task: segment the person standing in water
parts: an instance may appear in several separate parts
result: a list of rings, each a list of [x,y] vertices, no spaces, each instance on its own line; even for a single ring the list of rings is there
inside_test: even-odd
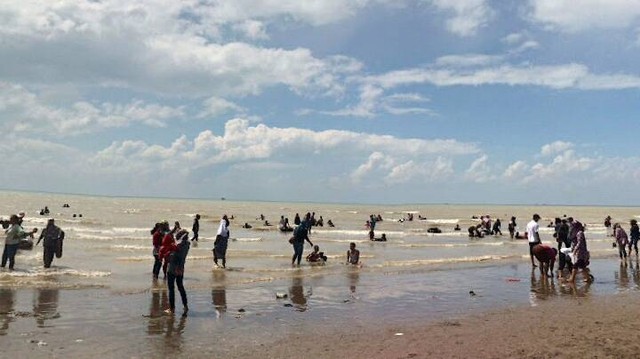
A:
[[[8,260],[9,264],[9,270],[14,270],[15,257],[21,240],[27,237],[33,237],[33,234],[38,231],[35,227],[32,232],[25,232],[20,224],[20,218],[16,215],[11,215],[9,221],[10,227],[6,231],[5,245],[2,257],[1,267],[4,268]]]
[[[53,218],[50,218],[47,223],[47,225],[43,231],[42,231],[36,244],[37,246],[44,238],[43,245],[43,260],[44,268],[50,268],[55,254],[60,241],[64,239],[65,233],[59,227],[55,225]]]
[[[528,223],[526,227],[529,245],[529,250],[532,267],[537,267],[534,261],[534,257],[533,248],[537,245],[541,243],[538,231],[539,231],[539,226],[537,222],[540,220],[540,216],[538,214],[534,214],[532,220]]]
[[[294,230],[293,235],[290,241],[293,246],[294,252],[292,259],[292,267],[297,265],[299,266],[301,261],[304,249],[304,242],[307,241],[312,247],[313,245],[308,236],[309,228],[308,230],[307,225],[309,225],[309,221],[304,221]]]
[[[188,310],[187,295],[183,283],[186,258],[190,247],[190,243],[188,239],[189,235],[187,231],[183,229],[178,232],[176,236],[177,245],[174,246],[168,256],[167,283],[170,308],[166,312],[170,314],[175,314],[175,286],[177,286],[180,294],[184,310],[182,316],[186,317]]]
[[[228,227],[230,223],[228,218],[226,214],[222,218],[217,232],[216,239],[214,243],[213,255],[214,259],[214,264],[219,267],[218,259],[222,259],[222,268],[226,268],[226,254],[230,233]]]
[[[198,241],[199,231],[200,226],[199,225],[200,215],[198,214],[196,214],[194,220],[192,228],[193,236],[191,240],[192,241]]]
[[[356,265],[360,264],[359,263],[359,258],[360,254],[359,250],[356,249],[356,244],[353,242],[350,243],[350,248],[347,252],[347,264]]]
[[[153,249],[154,263],[152,272],[153,274],[153,279],[158,280],[160,270],[162,266],[162,261],[160,257],[159,253],[163,238],[166,232],[168,232],[168,221],[163,221],[165,222],[156,223],[155,227],[151,230],[152,238]]]

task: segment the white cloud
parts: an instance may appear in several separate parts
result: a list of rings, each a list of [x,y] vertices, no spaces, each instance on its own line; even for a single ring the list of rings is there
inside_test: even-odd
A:
[[[103,103],[96,105],[83,101],[74,102],[68,107],[49,105],[36,94],[27,90],[21,86],[0,81],[0,115],[6,131],[12,133],[37,133],[44,134],[51,133],[57,136],[68,136],[94,132],[109,128],[127,127],[135,123],[139,123],[153,127],[165,127],[168,121],[183,118],[184,112],[182,108],[177,108],[155,104],[150,104],[137,100],[125,104]]]
[[[531,0],[531,12],[529,16],[535,21],[542,23],[548,26],[548,27],[570,32],[574,32],[596,28],[625,28],[639,23],[640,17],[640,1],[636,0],[583,0],[578,2],[569,0]]]
[[[475,160],[474,160],[469,167],[465,172],[465,178],[473,182],[484,183],[493,180],[495,177],[492,170],[489,165],[488,160],[488,155],[484,154]]]
[[[229,113],[241,113],[245,111],[243,108],[235,103],[222,98],[216,97],[211,97],[203,101],[202,105],[203,109],[198,115],[197,117],[201,118],[212,117],[217,117]]]
[[[541,148],[541,150],[540,154],[543,156],[547,156],[562,152],[563,152],[574,147],[574,144],[569,142],[561,141],[556,141],[551,143],[543,145]]]
[[[513,163],[506,168],[502,175],[506,180],[511,181],[518,181],[522,179],[528,175],[529,166],[523,161],[520,160]]]
[[[441,10],[453,12],[454,16],[446,21],[448,30],[453,33],[460,36],[468,36],[475,35],[479,29],[487,25],[490,20],[494,17],[494,12],[489,6],[487,0],[430,0],[434,6]]]
[[[264,40],[269,38],[268,34],[267,34],[263,23],[259,21],[251,20],[247,20],[243,22],[233,26],[236,31],[241,33],[248,38],[254,40],[259,39]]]
[[[505,57],[498,55],[472,54],[465,54],[463,55],[449,55],[440,57],[435,60],[435,65],[445,67],[473,67],[491,65],[502,62]]]

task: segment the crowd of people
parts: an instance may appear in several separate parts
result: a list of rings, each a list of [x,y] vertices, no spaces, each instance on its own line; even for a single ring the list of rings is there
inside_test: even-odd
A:
[[[516,217],[511,217],[508,227],[511,239],[528,239],[531,268],[539,268],[541,275],[547,277],[554,277],[554,268],[557,261],[557,277],[573,283],[581,271],[584,281],[589,282],[594,279],[589,270],[590,255],[588,251],[584,225],[571,217],[557,218],[553,223],[555,244],[543,243],[539,231],[539,222],[541,217],[535,213],[527,224],[522,236],[517,230]],[[154,261],[152,271],[154,281],[158,281],[162,271],[169,295],[169,304],[168,313],[175,313],[175,287],[177,287],[181,298],[185,315],[189,311],[186,291],[183,284],[186,259],[192,242],[198,243],[201,216],[197,214],[193,218],[192,235],[177,222],[171,227],[168,221],[157,222],[151,231]],[[305,257],[308,263],[316,265],[325,263],[329,258],[309,238],[312,226],[324,226],[322,215],[316,220],[314,212],[308,212],[301,218],[297,212],[294,221],[295,227],[290,226],[287,218],[282,216],[279,224],[280,230],[290,227],[292,234],[289,240],[293,250],[291,261],[293,267],[300,266],[303,256],[305,241],[314,249]],[[26,242],[31,242],[38,230],[25,231],[22,225],[25,214],[21,212],[10,216],[9,220],[0,222],[5,230],[5,243],[2,259],[1,267],[9,266],[9,270],[14,270],[17,250]],[[630,221],[629,235],[620,223],[613,223],[608,215],[604,222],[608,234],[611,226],[612,245],[617,248],[620,259],[626,263],[626,258],[634,252],[638,256],[638,242],[640,238],[640,228],[636,219]],[[54,258],[62,257],[62,248],[65,232],[55,224],[55,219],[49,218],[35,245],[43,244],[43,266],[50,269]],[[212,251],[214,266],[226,269],[226,256],[230,235],[230,218],[223,214],[219,223]],[[500,218],[493,221],[489,215],[475,217],[481,221],[468,229],[471,237],[481,237],[488,234],[502,235]],[[377,242],[384,242],[388,240],[384,233],[379,237],[375,236],[376,225],[383,220],[381,216],[371,214],[366,222],[369,240]],[[346,254],[346,265],[360,265],[360,252],[352,241]]]

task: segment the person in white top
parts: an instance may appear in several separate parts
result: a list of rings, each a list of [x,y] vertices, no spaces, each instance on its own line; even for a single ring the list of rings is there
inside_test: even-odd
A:
[[[226,268],[226,253],[227,249],[228,241],[230,234],[228,227],[229,227],[229,220],[226,214],[221,219],[219,227],[214,244],[213,254],[214,258],[214,264],[218,267],[218,259],[222,259],[222,268]]]
[[[528,239],[530,256],[532,267],[536,267],[534,259],[533,247],[541,243],[538,231],[539,231],[539,226],[537,222],[540,220],[540,216],[534,213],[532,221],[527,224],[526,228]]]

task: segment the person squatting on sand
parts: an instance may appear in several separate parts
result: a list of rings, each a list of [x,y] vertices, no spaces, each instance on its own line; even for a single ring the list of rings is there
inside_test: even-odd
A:
[[[540,272],[542,276],[547,276],[552,279],[553,275],[553,271],[555,260],[558,250],[555,248],[542,244],[538,244],[533,247],[532,252],[536,259],[538,260],[540,268]]]
[[[294,252],[292,259],[292,266],[300,265],[301,260],[304,248],[304,242],[307,241],[312,247],[313,245],[308,236],[309,231],[307,227],[309,223],[306,217],[305,221],[301,222],[300,225],[296,227],[293,233],[293,237],[290,238],[289,242],[292,244]]]
[[[34,233],[38,232],[36,227],[30,232],[25,232],[20,224],[21,222],[20,218],[16,215],[11,215],[9,221],[9,227],[6,231],[5,244],[4,250],[2,256],[2,260],[1,267],[4,268],[8,260],[9,264],[9,270],[14,270],[15,257],[21,240],[27,237],[33,238]]]
[[[359,263],[359,258],[360,254],[359,250],[356,249],[356,245],[353,241],[352,243],[351,241],[349,250],[347,252],[347,262],[346,264],[354,265],[358,265]]]
[[[59,227],[55,225],[55,222],[53,218],[50,218],[47,223],[47,225],[41,233],[38,240],[36,243],[37,246],[44,238],[43,245],[43,260],[44,268],[50,268],[54,257],[55,256],[58,248],[61,244],[60,241],[64,240],[65,233]]]
[[[228,228],[230,223],[228,218],[226,214],[222,216],[214,244],[213,253],[213,258],[215,266],[219,266],[218,259],[222,259],[222,268],[226,268],[226,254],[230,232]]]
[[[536,267],[534,260],[533,248],[537,245],[541,243],[541,241],[538,233],[539,229],[538,221],[540,220],[540,216],[538,214],[534,214],[532,220],[527,224],[526,228],[529,245],[529,250],[532,267]]]

